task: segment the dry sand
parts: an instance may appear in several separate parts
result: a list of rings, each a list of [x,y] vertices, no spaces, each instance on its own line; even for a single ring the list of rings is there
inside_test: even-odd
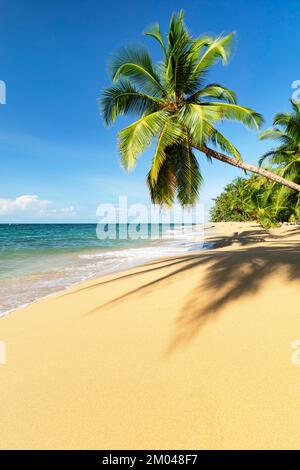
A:
[[[39,301],[0,320],[0,339],[7,343],[7,365],[0,365],[0,449],[90,449],[145,449],[300,448],[300,365],[293,365],[291,343],[300,337],[300,228],[286,227],[268,234],[255,224],[217,224],[210,238],[217,246],[209,251],[182,255],[81,284],[60,295]]]

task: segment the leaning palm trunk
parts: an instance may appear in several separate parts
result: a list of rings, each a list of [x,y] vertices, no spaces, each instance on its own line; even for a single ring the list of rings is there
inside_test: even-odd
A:
[[[202,152],[208,157],[214,158],[218,160],[223,162],[250,172],[258,174],[270,180],[285,186],[296,191],[300,192],[300,185],[293,182],[282,177],[275,173],[266,170],[266,169],[247,163],[240,159],[236,159],[228,156],[224,154],[207,147],[206,145],[198,146],[193,142],[190,144],[196,149]]]

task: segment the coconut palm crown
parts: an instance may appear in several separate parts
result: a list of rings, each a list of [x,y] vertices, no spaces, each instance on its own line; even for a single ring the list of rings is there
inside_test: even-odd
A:
[[[106,125],[112,125],[119,115],[135,114],[138,120],[120,131],[118,135],[121,164],[125,169],[130,170],[135,166],[138,156],[155,142],[155,148],[151,167],[147,180],[152,202],[162,204],[171,205],[177,197],[181,204],[195,204],[203,177],[193,149],[201,150],[209,159],[214,158],[238,167],[258,173],[273,179],[273,174],[263,169],[244,163],[237,149],[216,127],[219,121],[226,120],[238,121],[250,128],[258,129],[263,120],[261,115],[249,108],[238,105],[235,93],[227,88],[217,83],[205,84],[205,78],[209,68],[221,60],[224,65],[228,60],[233,40],[234,34],[222,35],[214,38],[207,35],[195,38],[189,34],[183,20],[183,11],[171,17],[169,31],[164,42],[158,23],[143,34],[151,37],[159,43],[162,53],[163,60],[155,66],[148,51],[143,47],[124,47],[113,56],[110,67],[113,85],[104,91],[100,102],[102,115]],[[208,147],[208,144],[221,150],[224,154]],[[274,181],[284,180],[276,174]]]

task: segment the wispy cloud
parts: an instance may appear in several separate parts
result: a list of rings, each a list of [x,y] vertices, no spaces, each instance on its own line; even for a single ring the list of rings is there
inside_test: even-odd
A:
[[[53,207],[53,202],[49,200],[44,199],[40,199],[38,195],[22,195],[12,199],[0,199],[0,217],[15,216],[23,215],[25,214],[37,218],[50,216],[57,217],[63,217],[74,216],[76,212],[73,206],[68,207],[58,208]]]

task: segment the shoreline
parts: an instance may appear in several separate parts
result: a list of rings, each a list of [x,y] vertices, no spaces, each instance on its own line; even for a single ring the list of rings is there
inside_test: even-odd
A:
[[[176,253],[169,255],[164,255],[157,257],[146,259],[140,262],[133,263],[133,265],[128,267],[115,268],[110,271],[102,273],[95,273],[85,276],[81,279],[76,281],[70,281],[70,283],[65,285],[65,287],[58,287],[58,290],[38,297],[32,300],[19,305],[10,309],[6,311],[0,312],[0,318],[12,314],[17,311],[28,307],[38,301],[56,296],[62,295],[62,294],[70,289],[78,287],[82,284],[104,276],[107,276],[120,273],[136,267],[144,266],[151,262],[155,260],[162,260],[166,259],[171,256],[176,256]],[[203,230],[203,235],[209,227],[210,223],[205,223]],[[127,249],[132,250],[139,250],[139,247],[132,247]],[[126,248],[121,247],[115,252],[117,253],[125,249],[126,250]],[[199,237],[199,240],[192,240],[196,243],[202,241]],[[150,246],[145,245],[146,250]],[[106,254],[105,250],[103,253]],[[205,249],[203,245],[203,250]],[[48,274],[52,272],[50,271]],[[204,240],[203,243],[204,246]]]
[[[292,342],[300,337],[300,316],[295,307],[300,301],[300,228],[288,226],[267,233],[255,223],[222,223],[214,225],[214,231],[205,239],[215,247],[199,252],[182,253],[127,270],[80,283],[59,294],[36,302],[0,319],[0,339],[6,343],[7,364],[0,364],[1,400],[0,448],[5,449],[200,449],[273,449],[298,447],[298,428],[300,417],[300,367],[291,363]]]

